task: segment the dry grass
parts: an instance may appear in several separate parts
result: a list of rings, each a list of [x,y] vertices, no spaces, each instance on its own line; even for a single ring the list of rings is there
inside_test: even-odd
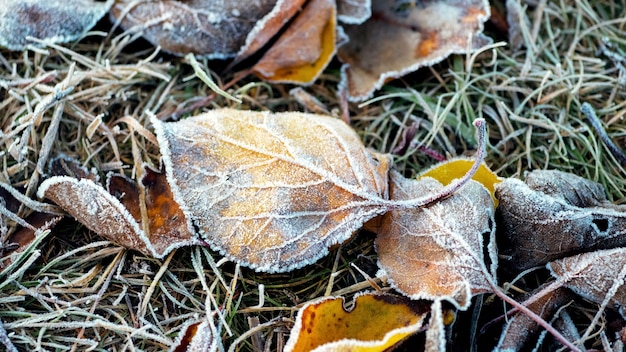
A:
[[[475,55],[451,57],[441,64],[391,83],[367,104],[350,106],[351,122],[367,146],[386,153],[393,150],[402,142],[402,133],[413,124],[419,126],[409,152],[396,158],[396,168],[410,176],[437,161],[417,149],[426,148],[448,157],[472,152],[475,142],[471,122],[481,116],[489,123],[488,164],[502,176],[522,176],[524,171],[537,168],[569,171],[602,183],[615,203],[626,203],[625,167],[610,153],[579,109],[583,101],[593,105],[610,138],[619,146],[626,145],[626,56],[626,10],[620,2],[563,0],[529,5],[529,25],[521,27],[522,50],[496,44]],[[212,314],[222,334],[226,348],[249,351],[260,347],[252,341],[268,341],[273,351],[285,341],[297,309],[303,302],[328,294],[349,296],[372,287],[356,267],[373,277],[377,268],[372,236],[364,233],[312,266],[282,275],[259,274],[224,261],[205,247],[184,248],[162,262],[110,244],[68,219],[37,240],[14,264],[0,272],[0,317],[12,341],[21,350],[84,350],[111,351],[134,350],[156,351],[168,348],[186,319]],[[147,49],[138,51],[128,34],[112,36],[97,32],[77,43],[21,53],[0,50],[0,183],[23,189],[33,198],[38,182],[46,177],[47,160],[62,153],[98,170],[101,176],[112,170],[133,177],[143,161],[158,166],[159,157],[148,119],[150,111],[161,118],[183,117],[216,107],[279,111],[304,109],[287,92],[292,87],[266,84],[250,77],[235,82],[227,91],[243,100],[240,105],[215,94],[199,80],[185,61]],[[342,114],[336,93],[337,69],[331,68],[307,91],[322,101],[333,114]],[[232,79],[231,75],[212,76],[221,87]],[[599,336],[594,335],[586,345],[601,348]],[[261,326],[252,330],[249,318],[259,317]],[[24,218],[31,210],[23,205],[17,214]],[[207,71],[221,63],[203,62]],[[17,225],[8,219],[8,232]],[[263,284],[264,302],[258,296]]]

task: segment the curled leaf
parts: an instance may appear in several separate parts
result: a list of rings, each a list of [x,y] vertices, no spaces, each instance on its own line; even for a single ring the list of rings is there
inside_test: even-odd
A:
[[[489,18],[490,10],[488,0],[449,0],[405,2],[399,1],[372,0],[372,16],[362,25],[345,25],[345,32],[351,40],[338,49],[338,57],[343,64],[340,88],[347,90],[348,100],[359,101],[366,99],[377,89],[390,79],[396,78],[425,66],[433,65],[454,53],[464,53],[468,50],[475,50],[489,43],[490,39],[482,35],[483,23]]]
[[[607,201],[602,188],[599,184],[572,174],[553,170],[535,170],[527,175],[526,184],[516,179],[507,179],[496,186],[496,196],[500,201],[497,211],[499,226],[499,240],[502,250],[502,254],[510,258],[507,264],[516,271],[547,263],[552,260],[584,251],[611,248],[625,245],[626,221],[626,208],[616,206]]]
[[[304,305],[298,313],[295,324],[284,350],[288,352],[297,351],[370,351],[387,351],[403,339],[416,332],[422,327],[423,320],[428,312],[428,304],[389,294],[373,294],[369,293],[356,296],[350,309],[345,307],[343,297],[327,297],[310,302]]]
[[[202,320],[191,320],[185,323],[175,342],[169,350],[171,352],[212,352],[223,351],[220,334],[212,322],[206,319]]]
[[[334,0],[310,0],[288,28],[271,47],[253,68],[254,71],[266,80],[272,82],[307,83],[312,83],[329,63],[335,54],[336,28],[336,9]]]
[[[494,217],[493,203],[487,190],[478,182],[469,181],[466,186],[450,197],[425,208],[392,210],[383,216],[377,233],[376,246],[379,257],[379,276],[387,276],[394,288],[414,299],[440,299],[449,301],[462,310],[470,306],[470,299],[473,294],[492,291],[496,265]],[[390,198],[396,200],[416,198],[424,194],[437,193],[443,186],[433,178],[424,178],[418,181],[405,179],[395,173],[391,173],[390,184]],[[486,259],[482,248],[485,243],[488,254]],[[488,270],[486,261],[490,262]]]
[[[27,39],[31,37],[52,43],[62,43],[71,41],[78,38],[95,25],[97,21],[107,13],[112,4],[111,0],[105,2],[90,0],[48,0],[44,1],[34,0],[1,0],[0,5],[0,45],[11,50],[23,50],[29,45],[41,45]]]
[[[190,229],[185,216],[172,198],[171,192],[165,180],[165,176],[146,167],[145,174],[141,181],[143,186],[146,212],[143,217],[140,190],[136,184],[123,176],[110,175],[108,182],[109,192],[90,179],[78,179],[66,176],[54,176],[44,181],[39,187],[38,196],[50,199],[91,230],[115,243],[160,258],[179,247],[199,243]]]
[[[272,114],[268,113],[222,109],[173,123],[164,123],[153,120],[174,198],[211,246],[233,260],[261,271],[282,272],[310,264],[328,253],[328,247],[345,242],[366,221],[384,212],[389,205],[387,194],[388,156],[372,155],[362,144],[359,138],[349,126],[339,120],[330,117],[299,113]]]

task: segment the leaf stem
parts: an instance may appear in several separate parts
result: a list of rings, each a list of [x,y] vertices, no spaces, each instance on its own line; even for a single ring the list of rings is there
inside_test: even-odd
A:
[[[566,347],[573,351],[581,352],[581,350],[571,342],[569,341],[559,332],[540,316],[531,310],[523,304],[518,302],[501,291],[499,287],[490,281],[492,288],[493,293],[503,300],[511,305],[517,310],[528,316],[536,322],[541,326],[548,332],[553,335],[553,337]]]
[[[462,177],[458,179],[446,186],[437,193],[420,198],[403,201],[395,201],[393,206],[400,208],[420,208],[451,196],[466,184],[474,175],[478,170],[485,157],[486,151],[486,124],[484,119],[478,118],[473,123],[478,131],[478,148],[472,168]]]

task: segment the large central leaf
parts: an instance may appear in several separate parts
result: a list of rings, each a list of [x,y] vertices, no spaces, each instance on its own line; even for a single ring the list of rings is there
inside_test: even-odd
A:
[[[286,271],[309,264],[327,254],[329,247],[345,242],[366,221],[388,210],[387,177],[389,161],[385,156],[370,154],[350,127],[335,118],[299,113],[275,114],[224,109],[215,111],[174,123],[163,123],[155,119],[154,123],[168,176],[176,201],[213,248],[242,264],[262,271],[275,272]]]

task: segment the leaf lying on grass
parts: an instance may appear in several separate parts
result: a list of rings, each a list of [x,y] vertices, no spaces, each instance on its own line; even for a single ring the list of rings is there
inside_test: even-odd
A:
[[[388,80],[400,77],[421,67],[433,65],[453,53],[463,53],[477,49],[489,43],[490,39],[482,35],[483,24],[489,17],[489,2],[485,0],[451,0],[407,2],[382,0],[372,0],[372,17],[360,25],[348,25],[344,27],[349,41],[338,49],[338,59],[344,63],[340,87],[346,90],[349,100],[360,101],[368,98]]]
[[[402,340],[420,329],[429,310],[430,303],[426,302],[415,301],[402,297],[386,294],[369,294],[356,295],[351,309],[345,307],[343,297],[326,297],[307,303],[299,310],[296,321],[284,350],[288,352],[295,351],[368,351],[372,352],[388,350]]]
[[[141,187],[123,176],[111,175],[107,183],[108,192],[100,185],[90,179],[79,179],[67,176],[54,176],[44,181],[39,187],[38,194],[40,198],[47,198],[53,201],[91,230],[113,242],[132,249],[161,258],[174,249],[182,246],[200,243],[191,230],[185,216],[173,199],[164,175],[153,170],[146,166],[144,176],[141,180]]]
[[[497,211],[499,240],[502,254],[510,258],[505,264],[517,271],[544,264],[552,260],[583,251],[617,247],[626,245],[626,207],[618,207],[607,201],[602,188],[599,184],[572,174],[559,171],[536,170],[527,174],[526,183],[513,179],[507,179],[497,186],[496,195],[500,202]]]
[[[392,286],[413,299],[446,299],[463,310],[470,306],[472,294],[490,292],[495,281],[495,272],[497,260],[495,249],[494,209],[489,193],[482,185],[474,181],[469,181],[467,185],[450,197],[428,207],[410,210],[406,209],[392,210],[383,216],[377,231],[376,246],[379,257],[380,276],[387,276]],[[416,198],[428,193],[437,193],[443,186],[433,178],[424,178],[419,181],[406,179],[391,172],[390,197],[396,200]],[[484,257],[483,246],[488,249],[488,258]],[[488,269],[485,264],[486,260],[491,263]]]
[[[223,351],[223,347],[221,341],[221,337],[212,322],[206,319],[212,319],[207,317],[203,320],[190,320],[183,326],[175,342],[169,350],[171,352],[212,352]]]
[[[41,45],[27,39],[30,37],[36,38],[45,42],[56,43],[62,43],[76,40],[92,27],[107,13],[113,2],[112,0],[107,1],[83,0],[48,0],[44,1],[32,0],[3,0],[0,4],[0,45],[11,50],[25,50],[29,44],[35,46]]]

